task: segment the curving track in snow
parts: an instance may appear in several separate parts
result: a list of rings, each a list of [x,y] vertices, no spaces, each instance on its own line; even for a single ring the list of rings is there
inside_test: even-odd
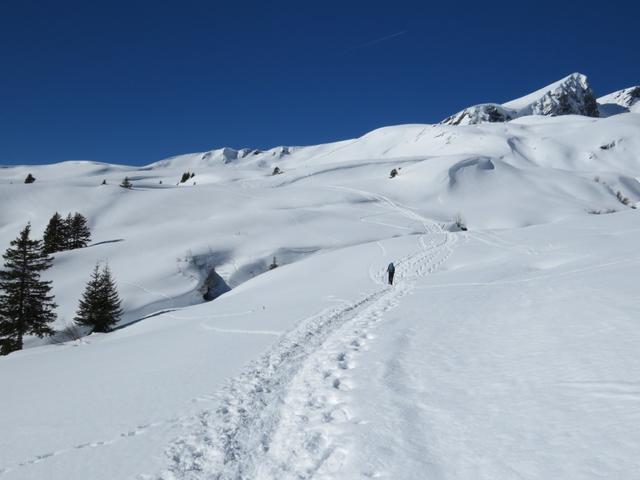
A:
[[[402,298],[412,292],[415,279],[435,271],[451,254],[456,237],[429,220],[381,195],[347,188],[355,194],[372,198],[386,208],[423,225],[425,233],[417,238],[415,251],[396,262],[397,280],[394,286],[382,285],[383,270],[371,277],[381,286],[354,303],[324,310],[300,322],[296,328],[288,333],[268,352],[250,365],[244,373],[231,381],[221,394],[217,409],[203,412],[193,421],[192,434],[173,443],[169,448],[170,468],[160,477],[167,480],[274,478],[280,479],[331,476],[339,471],[348,453],[333,442],[345,424],[363,421],[351,418],[347,397],[343,394],[351,387],[344,373],[355,368],[358,355],[375,338],[374,329],[386,312],[398,305]]]

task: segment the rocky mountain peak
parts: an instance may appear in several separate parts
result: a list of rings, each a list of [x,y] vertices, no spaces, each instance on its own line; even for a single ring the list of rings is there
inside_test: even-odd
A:
[[[595,117],[599,116],[598,103],[585,75],[578,73],[574,73],[533,93],[512,101],[501,104],[491,103],[476,105],[465,109],[445,119],[440,123],[450,125],[466,125],[490,122],[504,122],[527,115],[539,115],[552,116],[574,114]]]

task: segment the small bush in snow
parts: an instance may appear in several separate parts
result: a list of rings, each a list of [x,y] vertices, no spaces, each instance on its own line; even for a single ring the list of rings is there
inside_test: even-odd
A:
[[[458,213],[454,218],[453,222],[453,226],[455,230],[462,231],[467,231],[467,227],[460,213]]]
[[[64,328],[56,332],[54,336],[50,339],[52,344],[63,344],[67,342],[80,340],[84,335],[83,329],[75,324],[69,324]]]
[[[120,185],[122,188],[131,189],[133,185],[128,178],[126,176]]]
[[[617,211],[615,209],[611,209],[601,210],[592,209],[587,211],[589,212],[587,213],[592,214],[598,215],[603,214],[609,214],[614,213]]]

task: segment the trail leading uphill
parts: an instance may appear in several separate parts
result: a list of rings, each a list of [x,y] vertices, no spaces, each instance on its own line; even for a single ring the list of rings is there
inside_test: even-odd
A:
[[[356,424],[364,419],[350,418],[347,393],[350,388],[349,376],[358,355],[375,338],[373,332],[388,310],[395,308],[403,297],[411,293],[414,279],[434,271],[450,256],[457,236],[443,230],[440,226],[378,194],[352,189],[356,194],[375,199],[386,209],[423,224],[426,233],[417,237],[417,250],[396,262],[398,277],[396,285],[382,287],[343,307],[328,309],[302,321],[265,355],[251,364],[247,371],[232,381],[222,395],[217,409],[202,412],[192,424],[197,429],[192,436],[178,440],[167,451],[173,463],[162,478],[171,479],[311,478],[334,473],[340,469],[348,450],[344,447],[339,426],[344,423]],[[382,278],[382,272],[378,272],[376,279]]]

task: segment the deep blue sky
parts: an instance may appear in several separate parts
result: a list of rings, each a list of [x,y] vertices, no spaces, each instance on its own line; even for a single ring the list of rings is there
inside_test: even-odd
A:
[[[486,101],[503,101],[520,96],[578,70],[588,75],[597,95],[640,83],[640,68],[637,29],[640,7],[638,1],[580,2],[445,2],[407,1],[365,2],[301,1],[293,2],[263,1],[52,1],[4,0],[0,4],[0,164],[45,163],[74,159],[85,159],[142,165],[171,155],[225,146],[266,148],[278,145],[314,144],[354,137],[386,124],[435,122],[468,105]]]

